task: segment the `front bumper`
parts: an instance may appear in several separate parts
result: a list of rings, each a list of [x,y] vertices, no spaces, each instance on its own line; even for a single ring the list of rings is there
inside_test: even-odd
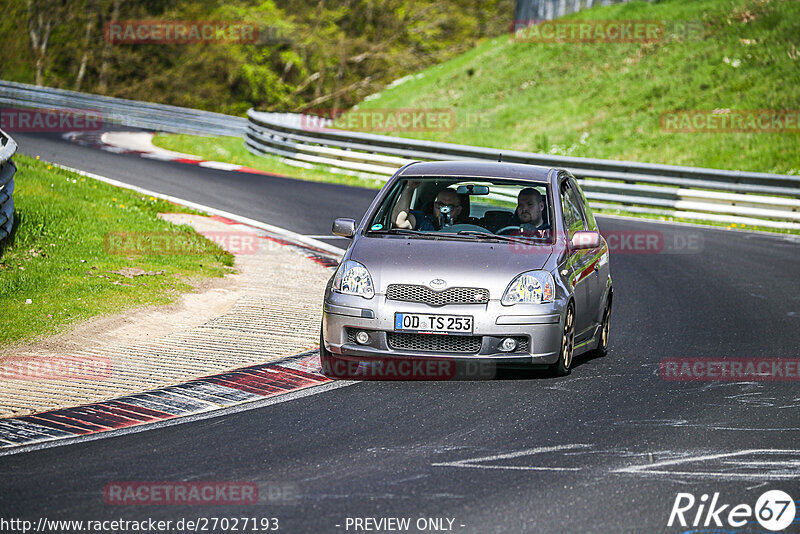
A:
[[[326,349],[343,359],[376,358],[384,357],[442,359],[461,361],[483,360],[499,363],[534,365],[549,365],[556,362],[560,352],[563,317],[566,301],[557,301],[551,304],[503,306],[495,299],[483,304],[431,306],[425,304],[390,300],[383,295],[375,295],[371,300],[330,291],[324,299],[323,330]],[[450,351],[434,347],[439,344],[445,347],[453,343],[435,343],[433,348],[400,348],[394,326],[395,312],[473,316],[473,328],[471,348]],[[499,351],[500,342],[507,337],[512,337],[520,341],[518,350],[510,352]],[[369,341],[362,345],[355,342],[354,333],[360,329],[369,333]],[[460,336],[436,336],[451,338],[446,341],[462,341],[453,339]],[[419,336],[435,336],[431,334],[415,334]]]

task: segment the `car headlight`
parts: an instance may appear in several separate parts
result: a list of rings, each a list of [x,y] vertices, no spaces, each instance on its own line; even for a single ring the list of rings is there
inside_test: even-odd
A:
[[[506,290],[500,302],[504,305],[511,305],[519,303],[542,303],[553,302],[555,291],[555,284],[552,275],[546,271],[537,270],[523,273],[517,276],[511,283]]]
[[[338,270],[333,283],[333,289],[339,293],[360,296],[370,300],[374,295],[374,286],[370,274],[364,265],[355,261],[349,260],[342,264]]]

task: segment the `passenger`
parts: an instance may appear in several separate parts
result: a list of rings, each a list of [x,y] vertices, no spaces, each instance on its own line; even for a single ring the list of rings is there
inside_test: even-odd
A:
[[[543,218],[545,206],[543,198],[540,192],[534,188],[524,188],[518,195],[518,205],[515,213],[515,217],[519,223],[520,229],[523,233],[527,231],[546,230],[551,228],[549,224]]]
[[[395,227],[425,231],[432,231],[439,230],[443,227],[461,222],[463,208],[461,196],[453,189],[446,188],[441,190],[434,201],[432,211],[427,213],[422,210],[409,210],[413,193],[421,183],[409,181],[395,206],[392,219]]]

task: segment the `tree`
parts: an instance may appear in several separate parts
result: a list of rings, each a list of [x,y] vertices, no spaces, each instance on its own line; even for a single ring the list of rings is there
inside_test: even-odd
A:
[[[111,60],[111,45],[110,41],[106,39],[103,45],[101,60],[101,64],[99,69],[97,89],[102,94],[108,93],[108,83],[109,71]],[[110,16],[104,20],[104,24],[107,22],[115,21],[119,19],[120,11],[122,0],[112,0],[112,4]]]
[[[0,67],[0,76],[116,96],[240,114],[249,107],[272,110],[302,110],[311,107],[348,108],[399,78],[468,50],[483,38],[505,32],[513,15],[513,0],[139,0],[0,0],[0,12],[9,17],[28,19],[26,35],[0,16],[0,38],[4,39],[4,49],[15,51]],[[264,39],[254,44],[122,44],[109,42],[104,35],[105,24],[113,20],[169,20],[245,22],[257,24]]]
[[[27,19],[29,37],[35,60],[35,81],[36,85],[42,85],[50,36],[54,28],[62,22],[65,12],[65,1],[55,0],[27,0],[28,21]]]

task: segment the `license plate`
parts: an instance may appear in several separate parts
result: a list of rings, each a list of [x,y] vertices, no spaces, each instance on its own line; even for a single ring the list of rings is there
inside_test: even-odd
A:
[[[473,316],[438,315],[409,313],[395,313],[395,331],[449,334],[471,334],[473,327]]]

